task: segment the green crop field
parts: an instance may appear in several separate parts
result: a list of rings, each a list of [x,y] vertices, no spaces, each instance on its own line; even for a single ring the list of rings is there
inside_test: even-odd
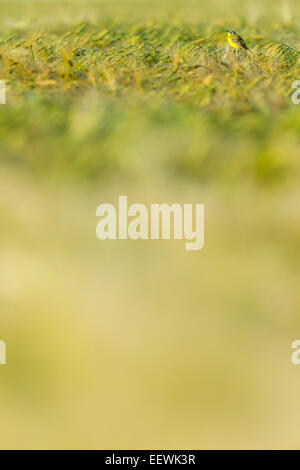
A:
[[[300,410],[299,401],[300,369],[291,364],[291,342],[300,337],[300,214],[300,105],[292,104],[293,82],[300,80],[300,0],[107,0],[67,1],[1,0],[0,5],[0,78],[6,86],[6,104],[0,106],[0,339],[7,344],[7,366],[0,366],[0,448],[117,448],[121,449],[300,448],[299,429]],[[122,193],[133,203],[205,203],[205,248],[198,253],[186,253],[182,241],[101,241],[96,238],[96,207],[103,202],[115,203]],[[238,31],[254,53],[228,51],[226,28]]]
[[[31,10],[13,21],[10,3],[4,4],[0,37],[0,76],[7,84],[8,107],[1,115],[1,164],[14,165],[42,176],[56,174],[83,179],[109,177],[118,173],[132,175],[150,170],[202,180],[246,178],[269,183],[295,175],[299,170],[298,159],[299,109],[291,103],[292,85],[299,76],[299,60],[300,40],[297,25],[299,7],[294,1],[292,10],[288,3],[278,2],[272,19],[260,3],[228,1],[224,20],[220,15],[214,17],[200,2],[182,3],[164,2],[157,20],[149,8],[152,2],[129,2],[126,9],[126,2],[77,2],[48,7],[46,2],[29,2]],[[226,52],[226,28],[233,28],[239,31],[257,54]],[[228,17],[237,8],[245,15]],[[247,8],[253,20],[246,21]],[[57,22],[53,21],[57,10]]]

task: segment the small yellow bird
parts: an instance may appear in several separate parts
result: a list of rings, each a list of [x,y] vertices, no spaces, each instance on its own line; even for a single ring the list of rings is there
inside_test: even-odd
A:
[[[237,49],[243,49],[248,51],[255,55],[248,47],[247,45],[241,36],[240,36],[234,31],[227,30],[228,36],[227,35],[228,42],[232,48]]]

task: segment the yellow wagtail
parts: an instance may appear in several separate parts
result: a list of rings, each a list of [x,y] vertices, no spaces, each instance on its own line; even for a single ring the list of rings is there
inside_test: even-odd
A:
[[[228,42],[232,48],[237,49],[243,49],[248,51],[255,55],[248,47],[247,45],[241,36],[240,36],[234,31],[227,30],[228,34],[227,38],[228,40]]]

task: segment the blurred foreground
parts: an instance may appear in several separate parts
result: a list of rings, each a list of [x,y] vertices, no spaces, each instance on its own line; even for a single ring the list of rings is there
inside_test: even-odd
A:
[[[298,77],[299,25],[296,14],[300,10],[297,2],[247,2],[221,1],[217,10],[203,2],[180,2],[181,19],[169,19],[176,2],[136,2],[136,11],[123,2],[91,2],[88,7],[76,2],[54,9],[46,2],[28,2],[15,10],[5,1],[0,45],[2,77],[7,82],[8,104],[0,112],[0,220],[0,337],[7,345],[7,366],[0,366],[0,447],[4,449],[33,448],[167,449],[299,448],[299,407],[300,366],[291,365],[291,343],[300,337],[300,239],[299,144],[300,108],[290,103],[291,82]],[[116,204],[119,194],[126,194],[130,203],[205,203],[206,212],[206,243],[202,252],[186,252],[183,241],[99,241],[96,237],[96,207],[103,202]],[[223,64],[224,28],[235,10],[234,23],[267,58],[256,65],[247,57],[229,57]],[[202,49],[195,45],[195,36],[204,41]]]
[[[278,193],[240,189],[239,194],[170,186],[127,188],[131,202],[177,202],[204,201],[206,205],[206,247],[199,253],[185,252],[183,241],[98,241],[95,236],[95,208],[100,201],[116,203],[120,187],[88,192],[65,188],[46,188],[10,173],[1,176],[0,208],[2,224],[1,239],[1,336],[8,345],[8,365],[1,368],[1,448],[8,448],[253,448],[298,448],[299,397],[300,369],[291,364],[291,342],[299,337],[300,273],[298,258],[300,230],[298,188]]]

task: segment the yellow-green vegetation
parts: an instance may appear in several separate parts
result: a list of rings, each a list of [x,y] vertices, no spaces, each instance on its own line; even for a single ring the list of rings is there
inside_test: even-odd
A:
[[[0,448],[201,449],[300,448],[299,421],[300,366],[291,365],[292,342],[300,337],[300,212],[300,105],[291,104],[292,82],[300,79],[299,62],[300,40],[300,0],[115,0],[33,1],[0,1],[0,78],[7,84],[7,104],[0,107],[0,341],[6,342],[7,366],[0,366]],[[103,202],[115,204],[123,193],[130,203],[205,203],[205,249],[196,253],[185,252],[183,241],[101,241],[96,238],[96,207]],[[238,31],[256,55],[226,51],[227,29]]]
[[[53,173],[82,179],[108,177],[118,173],[130,175],[150,170],[202,180],[246,178],[266,182],[277,180],[298,174],[299,109],[291,103],[292,83],[299,78],[300,35],[292,16],[288,21],[267,18],[251,23],[233,16],[232,20],[209,17],[198,22],[178,18],[175,14],[156,21],[146,9],[144,20],[129,14],[118,19],[118,5],[125,2],[118,2],[106,17],[101,16],[101,3],[93,21],[79,21],[90,6],[86,3],[80,7],[75,3],[74,22],[53,24],[44,16],[0,28],[0,78],[6,81],[8,106],[0,114],[1,164],[18,165],[28,170],[48,175]],[[226,51],[226,30],[229,26],[239,31],[257,55],[253,56],[243,52]],[[192,2],[196,15],[202,7]],[[36,15],[40,5],[34,2]],[[298,6],[293,12],[295,18],[299,10]],[[89,4],[95,9],[98,2]]]

